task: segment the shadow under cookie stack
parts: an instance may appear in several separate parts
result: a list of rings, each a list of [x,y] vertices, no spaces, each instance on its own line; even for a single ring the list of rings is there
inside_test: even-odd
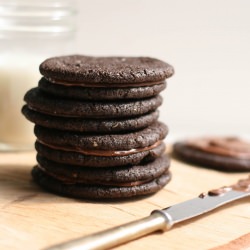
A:
[[[158,121],[159,113],[157,109],[162,103],[162,97],[158,94],[167,87],[165,80],[174,73],[173,67],[166,63],[153,58],[141,57],[92,57],[77,55],[49,58],[40,65],[40,71],[43,76],[39,82],[38,87],[32,89],[27,92],[24,99],[27,104],[22,108],[22,112],[29,121],[35,123],[34,131],[37,138],[35,145],[37,152],[37,165],[31,170],[34,181],[47,190],[64,196],[91,199],[109,199],[133,197],[155,193],[164,187],[171,179],[169,158],[165,153],[165,145],[163,141],[168,132],[167,126]]]

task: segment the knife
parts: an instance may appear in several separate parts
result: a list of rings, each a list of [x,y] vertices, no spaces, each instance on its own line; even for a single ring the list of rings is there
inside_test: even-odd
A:
[[[46,248],[46,250],[79,250],[86,249],[93,250],[108,249],[121,244],[135,239],[159,230],[164,231],[169,230],[173,225],[208,212],[216,208],[236,200],[250,196],[250,176],[246,179],[240,180],[235,184],[211,190],[206,193],[202,193],[196,198],[171,206],[161,210],[154,210],[150,216],[122,225],[80,238]]]

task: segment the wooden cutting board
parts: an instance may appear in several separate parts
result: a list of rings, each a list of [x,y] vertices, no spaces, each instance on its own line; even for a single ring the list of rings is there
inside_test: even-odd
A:
[[[31,168],[35,163],[35,152],[27,153],[0,153],[0,249],[38,249],[73,238],[88,234],[147,216],[155,209],[160,209],[197,196],[202,192],[214,188],[235,183],[239,178],[245,178],[248,174],[224,173],[200,168],[185,164],[173,159],[171,165],[173,179],[163,190],[150,197],[122,202],[95,202],[65,198],[45,192],[32,182],[30,175]],[[166,233],[155,233],[137,240],[118,247],[119,250],[128,249],[155,249],[208,249],[225,244],[243,235],[248,234],[245,239],[246,244],[245,249],[250,249],[250,214],[249,197],[226,206],[206,215],[181,224]],[[243,249],[239,244],[235,249]]]

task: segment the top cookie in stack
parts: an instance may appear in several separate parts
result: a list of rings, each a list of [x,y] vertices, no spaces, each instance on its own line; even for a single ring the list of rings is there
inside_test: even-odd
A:
[[[169,165],[169,158],[164,154],[165,148],[163,141],[168,131],[167,126],[158,121],[159,113],[157,109],[162,104],[162,97],[158,95],[166,86],[165,79],[171,76],[174,72],[173,67],[166,63],[153,58],[141,57],[91,57],[78,55],[49,58],[40,65],[40,71],[43,76],[39,82],[39,86],[28,91],[25,96],[26,105],[21,109],[27,119],[36,124],[35,128],[37,157],[38,165],[32,169],[32,174],[35,181],[48,190],[59,194],[73,197],[98,199],[103,198],[122,198],[149,194],[158,191],[170,180]]]

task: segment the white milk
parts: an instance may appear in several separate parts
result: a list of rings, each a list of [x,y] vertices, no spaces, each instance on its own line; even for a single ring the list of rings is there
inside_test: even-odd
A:
[[[0,60],[0,150],[31,149],[33,146],[35,139],[33,132],[33,124],[26,119],[21,113],[21,109],[24,103],[23,98],[25,93],[31,88],[36,86],[40,77],[38,68],[42,58],[35,57],[27,54],[17,54],[15,55],[7,56],[2,56]]]
[[[33,126],[21,113],[21,109],[24,103],[23,100],[24,94],[31,88],[37,85],[39,78],[39,64],[45,59],[52,56],[70,54],[74,49],[74,36],[76,29],[75,25],[76,9],[75,0],[57,0],[31,1],[23,0],[17,1],[3,0],[0,9],[0,151],[6,150],[10,151],[17,150],[32,149],[34,144],[35,138],[33,135]]]

